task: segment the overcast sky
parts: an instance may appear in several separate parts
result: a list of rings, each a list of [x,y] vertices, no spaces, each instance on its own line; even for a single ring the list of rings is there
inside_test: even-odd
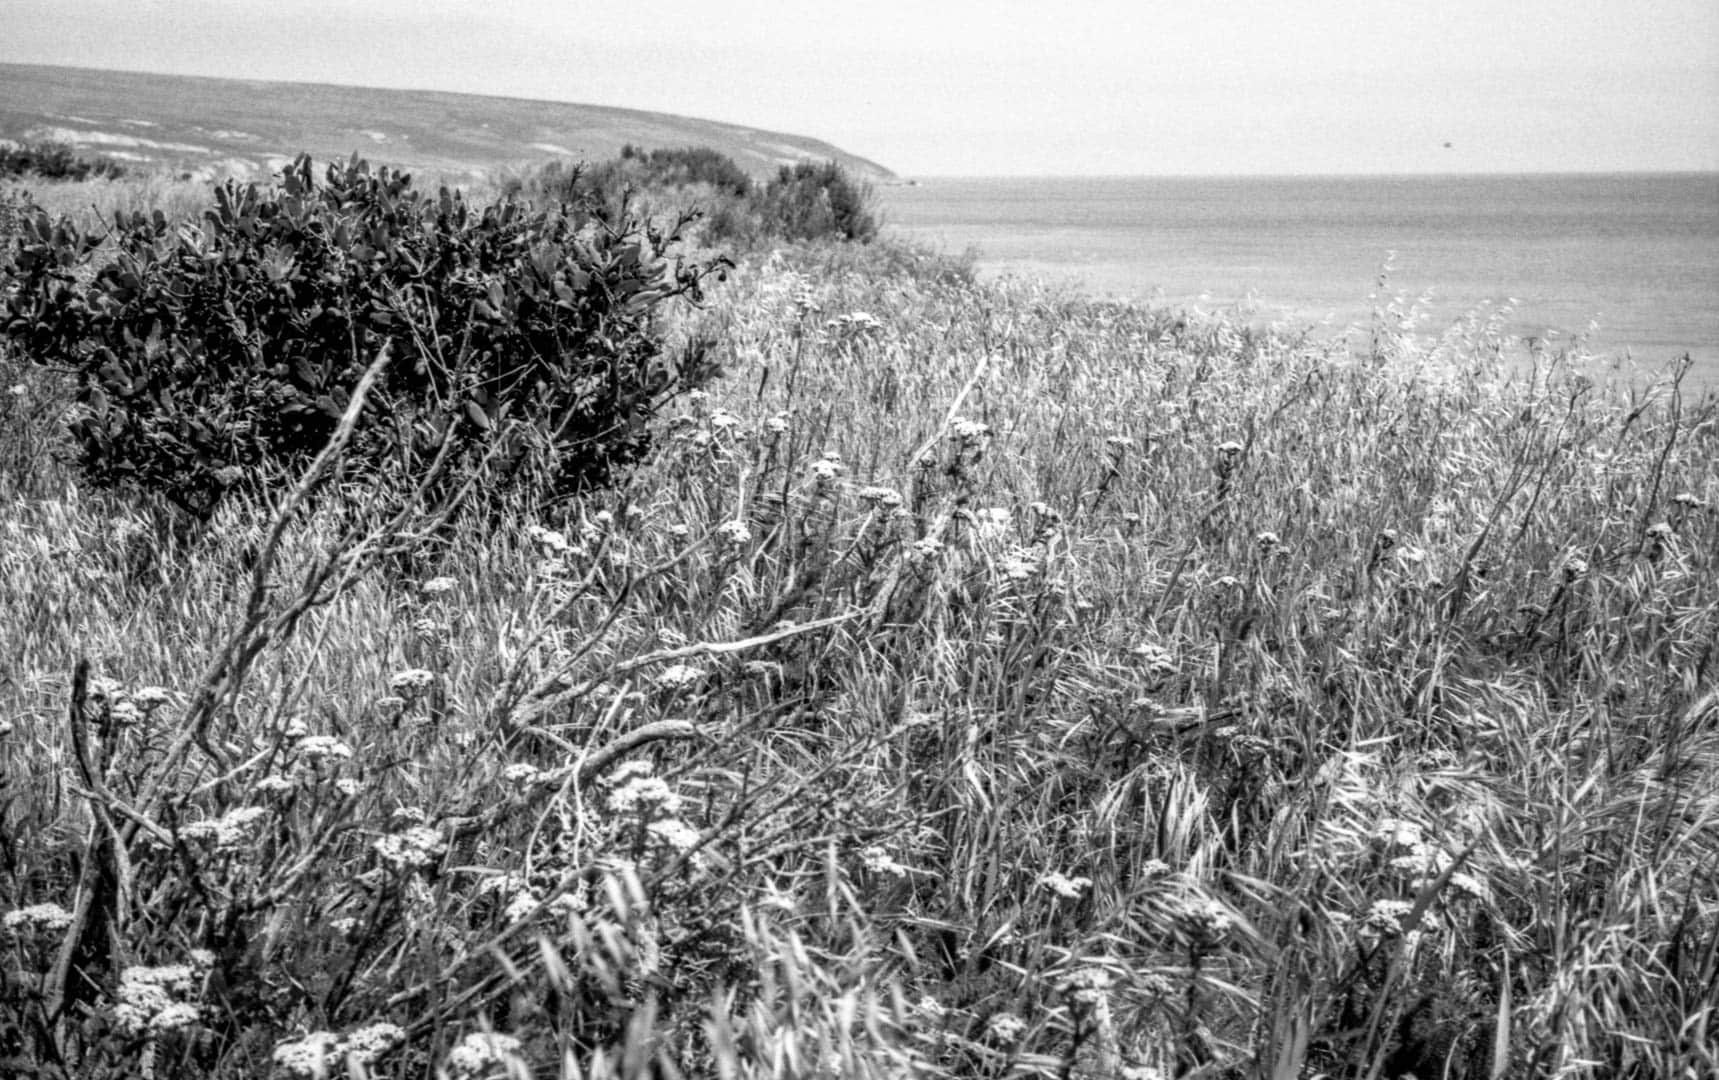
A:
[[[680,113],[822,138],[908,175],[1335,173],[1719,169],[1719,0],[1301,0],[1206,2],[1042,0],[849,0],[840,4],[766,0],[6,0],[0,6],[0,60],[178,73],[449,90],[574,101]]]

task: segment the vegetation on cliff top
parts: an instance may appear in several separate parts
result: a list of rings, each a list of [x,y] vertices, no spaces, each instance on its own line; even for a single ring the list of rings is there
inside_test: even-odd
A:
[[[165,547],[149,504],[84,485],[64,463],[71,388],[12,350],[0,363],[0,756],[0,1064],[35,1075],[741,1077],[1660,1077],[1710,1073],[1719,970],[1719,401],[1575,357],[1520,355],[1481,320],[1424,343],[1390,304],[1358,346],[975,277],[958,263],[893,243],[760,246],[667,331],[671,340],[711,339],[724,373],[659,422],[657,448],[628,478],[548,521],[531,505],[436,532],[410,569],[380,556],[422,521],[369,510],[364,488],[312,507],[286,493],[224,503],[200,545]]]

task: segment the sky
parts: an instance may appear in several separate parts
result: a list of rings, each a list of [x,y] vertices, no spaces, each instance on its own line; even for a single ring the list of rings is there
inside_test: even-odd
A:
[[[497,94],[671,112],[821,138],[908,176],[1316,174],[1719,170],[1719,0],[1304,0],[1201,2],[1043,0],[850,0],[846,3],[702,0],[4,0],[0,61]]]

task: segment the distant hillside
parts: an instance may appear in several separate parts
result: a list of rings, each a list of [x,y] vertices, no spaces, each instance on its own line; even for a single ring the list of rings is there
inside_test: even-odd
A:
[[[423,171],[477,175],[496,167],[560,156],[596,161],[616,156],[628,142],[644,148],[706,146],[726,154],[754,175],[772,174],[779,165],[804,160],[833,160],[874,183],[895,180],[889,169],[815,139],[675,115],[599,106],[463,94],[164,75],[0,63],[0,139],[63,142],[84,153],[205,174],[251,174],[274,170],[301,151],[322,159],[356,153],[371,160]]]

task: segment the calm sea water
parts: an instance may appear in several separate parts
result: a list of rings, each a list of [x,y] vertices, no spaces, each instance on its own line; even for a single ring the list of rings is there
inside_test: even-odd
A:
[[[1544,337],[1557,346],[1585,333],[1591,350],[1657,365],[1685,352],[1695,355],[1702,383],[1719,386],[1719,173],[1679,174],[1321,178],[940,178],[878,191],[890,227],[955,252],[975,247],[982,271],[1076,280],[1090,292],[1219,310],[1246,304],[1259,319],[1282,319],[1335,331],[1368,322],[1381,271],[1389,264],[1384,294],[1432,292],[1426,331],[1433,334],[1479,306],[1515,303],[1505,327],[1514,335]]]

